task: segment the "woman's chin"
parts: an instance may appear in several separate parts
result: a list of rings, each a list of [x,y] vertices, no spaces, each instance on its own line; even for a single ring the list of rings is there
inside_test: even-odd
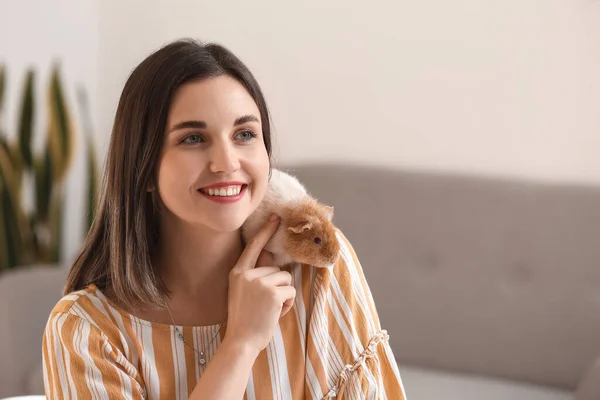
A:
[[[210,225],[213,230],[217,232],[224,233],[228,233],[238,231],[242,226],[245,218],[224,218],[217,220],[211,221]]]

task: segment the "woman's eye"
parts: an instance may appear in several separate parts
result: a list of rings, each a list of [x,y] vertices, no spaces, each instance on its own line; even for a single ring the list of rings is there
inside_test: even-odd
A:
[[[255,138],[256,138],[257,135],[253,132],[249,130],[247,130],[240,132],[238,135],[239,138],[244,141],[249,141]]]
[[[187,136],[186,138],[182,140],[182,143],[191,144],[201,143],[201,139],[200,135],[194,134]]]

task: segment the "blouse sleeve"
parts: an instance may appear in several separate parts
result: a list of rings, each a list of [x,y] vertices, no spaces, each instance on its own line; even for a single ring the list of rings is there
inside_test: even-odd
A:
[[[388,341],[389,335],[381,326],[373,298],[360,263],[352,246],[344,235],[338,230],[337,234],[340,244],[340,257],[337,263],[331,267],[315,269],[313,288],[313,302],[307,338],[307,363],[306,392],[314,399],[376,399],[407,400],[395,357]]]
[[[132,365],[116,347],[112,345],[105,334],[88,321],[76,315],[61,312],[51,314],[44,332],[42,345],[43,355],[43,370],[45,393],[48,399],[143,399],[145,395],[143,388],[136,379],[138,375],[136,368]]]

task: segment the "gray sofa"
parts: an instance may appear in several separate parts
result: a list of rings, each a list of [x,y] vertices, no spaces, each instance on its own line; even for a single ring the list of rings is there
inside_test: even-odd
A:
[[[324,164],[283,166],[303,180],[311,193],[324,202],[335,206],[335,221],[355,247],[374,295],[382,323],[389,333],[392,347],[398,359],[409,400],[441,399],[582,400],[600,399],[600,213],[600,188],[392,170],[374,167]],[[40,341],[47,314],[59,297],[66,269],[41,268],[0,276],[0,396],[41,392]]]

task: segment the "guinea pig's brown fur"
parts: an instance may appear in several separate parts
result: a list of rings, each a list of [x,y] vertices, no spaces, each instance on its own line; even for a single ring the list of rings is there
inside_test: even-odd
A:
[[[308,197],[287,209],[282,218],[282,222],[285,226],[283,245],[285,252],[291,256],[295,261],[312,265],[318,267],[326,267],[337,262],[340,249],[338,240],[336,236],[336,229],[332,222],[333,212],[333,207],[322,204]]]

